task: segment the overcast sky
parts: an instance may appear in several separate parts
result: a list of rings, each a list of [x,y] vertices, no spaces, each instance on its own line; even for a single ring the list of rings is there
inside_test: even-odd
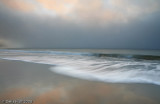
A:
[[[160,49],[160,0],[0,0],[0,47],[3,48],[109,48],[132,49]]]

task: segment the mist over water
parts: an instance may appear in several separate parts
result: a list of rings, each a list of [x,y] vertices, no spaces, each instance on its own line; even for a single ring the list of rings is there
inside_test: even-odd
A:
[[[24,61],[28,62],[44,64],[53,65],[49,70],[53,71],[53,72],[69,76],[83,79],[100,81],[114,83],[147,83],[160,85],[160,56],[151,55],[151,52],[149,55],[135,54],[137,55],[131,54],[120,54],[122,53],[116,54],[111,53],[106,55],[103,51],[103,54],[99,53],[93,53],[88,51],[82,52],[68,52],[64,51],[42,50],[0,50],[0,57],[1,59],[14,60]],[[99,52],[98,49],[97,52]],[[134,53],[133,50],[132,53]]]

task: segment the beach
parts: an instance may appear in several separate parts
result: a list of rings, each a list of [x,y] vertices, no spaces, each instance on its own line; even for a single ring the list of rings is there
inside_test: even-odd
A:
[[[160,0],[0,0],[0,104],[160,104]]]
[[[49,70],[50,66],[52,65],[47,65],[31,63],[27,62],[16,61],[0,60],[0,96],[1,104],[5,103],[1,101],[3,100],[14,100],[18,99],[23,100],[32,100],[34,104],[159,104],[160,102],[160,87],[159,85],[149,84],[140,84],[136,83],[132,84],[128,83],[106,83],[102,82],[85,80],[71,77],[63,75],[57,74]]]

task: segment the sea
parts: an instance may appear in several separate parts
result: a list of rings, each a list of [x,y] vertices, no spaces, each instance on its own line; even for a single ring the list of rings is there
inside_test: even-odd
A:
[[[11,60],[23,61],[26,62],[42,64],[46,64],[52,66],[47,70],[49,70],[54,73],[62,74],[63,75],[77,78],[87,80],[104,82],[109,83],[140,83],[153,84],[160,85],[160,50],[138,50],[106,49],[0,49],[0,59]]]

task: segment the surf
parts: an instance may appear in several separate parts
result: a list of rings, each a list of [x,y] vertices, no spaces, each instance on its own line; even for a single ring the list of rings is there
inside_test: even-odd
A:
[[[159,56],[134,55],[114,54],[107,54],[80,52],[66,52],[48,51],[24,50],[17,51],[12,50],[8,51],[9,50],[4,50],[0,52],[0,57],[1,59],[22,61],[35,63],[52,65],[52,67],[48,70],[50,70],[55,73],[66,75],[72,77],[89,80],[106,82],[109,83],[146,83],[160,85],[160,63]]]

